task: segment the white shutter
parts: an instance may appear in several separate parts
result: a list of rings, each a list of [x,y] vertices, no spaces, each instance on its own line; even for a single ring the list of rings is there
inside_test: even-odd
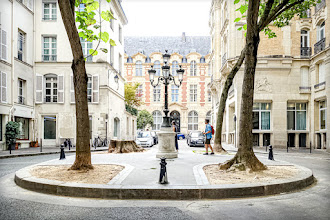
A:
[[[319,64],[319,83],[321,83],[325,81],[325,67],[324,63],[320,63],[322,64]]]
[[[309,79],[308,75],[309,71],[308,67],[302,67],[301,70],[301,86],[304,87],[310,86],[309,85],[309,81],[308,77]]]
[[[58,75],[58,103],[64,103],[64,75]]]
[[[93,103],[98,103],[99,101],[99,75],[93,75],[92,78],[93,95],[92,100]]]
[[[43,103],[43,85],[44,87],[43,82],[43,75],[37,74],[36,75],[36,101],[34,102],[41,104],[39,103]]]
[[[74,88],[73,75],[71,75],[70,79],[71,77],[70,86],[70,91],[71,103],[75,103],[75,97]]]
[[[5,72],[1,72],[1,102],[6,103],[7,103],[7,76],[6,78],[7,74]]]
[[[7,32],[5,30],[1,30],[1,59],[6,60],[7,60]]]

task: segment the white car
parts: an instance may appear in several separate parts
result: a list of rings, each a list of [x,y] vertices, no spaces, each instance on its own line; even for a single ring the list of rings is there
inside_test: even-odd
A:
[[[139,132],[137,137],[136,140],[136,144],[143,147],[152,147],[154,144],[154,140],[153,136],[152,136],[150,131],[143,131]]]

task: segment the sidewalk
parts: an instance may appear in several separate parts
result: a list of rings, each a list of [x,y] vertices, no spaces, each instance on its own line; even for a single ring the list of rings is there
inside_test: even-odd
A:
[[[55,154],[60,153],[60,147],[42,147],[42,150],[40,147],[32,147],[28,148],[23,148],[16,150],[12,150],[10,155],[10,150],[0,151],[0,159],[5,158],[16,157],[27,156],[42,155],[51,154]],[[106,147],[98,147],[95,149],[96,148],[91,148],[91,150],[92,152],[97,151],[105,151],[109,149]],[[70,151],[68,147],[65,148],[65,153],[74,153],[76,150],[76,148],[71,148]]]

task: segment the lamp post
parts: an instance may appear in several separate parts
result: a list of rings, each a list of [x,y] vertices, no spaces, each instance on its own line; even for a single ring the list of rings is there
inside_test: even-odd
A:
[[[235,114],[234,115],[233,119],[234,121],[234,143],[235,149],[237,147],[236,140],[236,124],[237,118]]]
[[[177,84],[175,77],[170,74],[170,67],[169,65],[170,55],[166,49],[166,53],[163,56],[164,64],[161,69],[162,69],[162,76],[160,76],[155,79],[156,70],[154,70],[152,65],[150,70],[148,70],[150,83],[155,88],[161,83],[165,85],[165,97],[163,122],[161,126],[161,131],[159,134],[159,152],[155,157],[177,158],[177,153],[175,150],[175,133],[171,130],[170,119],[168,115],[169,111],[168,106],[168,85],[172,82],[178,87],[180,87],[182,83],[184,71],[181,66],[177,71],[178,79],[179,82]],[[172,141],[173,139],[174,149],[172,146],[172,142],[170,138],[173,136]]]

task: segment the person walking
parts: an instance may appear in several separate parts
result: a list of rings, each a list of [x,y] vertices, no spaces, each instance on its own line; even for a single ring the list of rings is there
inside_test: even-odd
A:
[[[214,153],[213,149],[211,145],[212,133],[212,128],[210,124],[209,123],[209,119],[205,119],[205,125],[206,123],[205,132],[202,133],[206,135],[206,139],[205,143],[206,153],[202,154],[204,155],[208,155],[208,148],[210,148],[212,152],[209,154],[213,155]]]
[[[177,132],[177,127],[174,120],[173,122],[172,120],[172,124],[173,132],[175,132],[175,146],[177,151],[178,151],[178,147]]]

